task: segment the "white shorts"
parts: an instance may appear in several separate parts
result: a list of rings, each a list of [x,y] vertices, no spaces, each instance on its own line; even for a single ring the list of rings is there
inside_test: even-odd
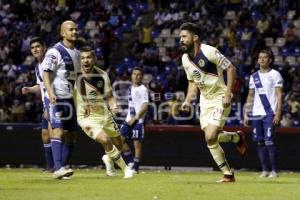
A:
[[[200,105],[200,124],[202,129],[203,129],[209,125],[207,124],[211,124],[216,126],[220,128],[223,128],[227,119],[228,115],[230,114],[231,106],[224,108],[222,102],[222,97],[218,97],[218,98],[212,100],[208,100],[202,97],[201,96]]]
[[[91,117],[91,116],[86,118],[82,117],[78,117],[78,123],[85,133],[91,138],[95,140],[97,138],[98,134],[104,133],[109,137],[113,138],[114,137],[120,136],[119,128],[112,117]]]

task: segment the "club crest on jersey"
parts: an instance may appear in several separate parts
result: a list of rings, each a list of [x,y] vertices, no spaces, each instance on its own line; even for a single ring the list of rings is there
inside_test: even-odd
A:
[[[198,70],[194,70],[193,73],[194,80],[199,81],[201,80],[201,74]]]
[[[202,59],[201,58],[198,62],[198,64],[200,67],[204,67],[205,65],[205,61]]]
[[[103,81],[99,80],[101,81],[99,81],[96,83],[97,87],[98,88],[102,88],[103,86]]]

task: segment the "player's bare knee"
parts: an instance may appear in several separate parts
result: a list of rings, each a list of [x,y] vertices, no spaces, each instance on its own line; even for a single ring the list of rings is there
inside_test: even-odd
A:
[[[53,138],[58,138],[62,139],[64,134],[63,129],[59,128],[55,128],[54,130],[53,128],[52,135]]]
[[[107,135],[103,134],[98,134],[96,138],[95,137],[96,142],[101,143],[103,145],[108,145],[106,144],[111,143]]]
[[[48,130],[42,129],[42,134],[41,135],[43,143],[49,143],[50,141],[50,136]]]
[[[207,144],[209,145],[213,145],[213,144],[217,143],[217,137],[215,135],[209,134],[211,135],[205,135],[205,139]]]

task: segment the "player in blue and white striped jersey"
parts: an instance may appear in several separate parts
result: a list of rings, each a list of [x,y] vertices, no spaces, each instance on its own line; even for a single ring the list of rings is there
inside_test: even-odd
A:
[[[131,86],[128,90],[128,112],[125,120],[120,129],[121,135],[128,140],[133,140],[134,150],[134,157],[132,154],[128,145],[124,141],[123,148],[123,153],[129,163],[129,167],[130,165],[137,174],[139,170],[140,161],[142,157],[142,142],[144,138],[144,120],[146,113],[148,109],[149,97],[149,93],[147,88],[142,84],[143,72],[141,68],[135,67],[132,71],[131,78],[131,82],[132,82]]]
[[[50,140],[50,135],[51,127],[49,121],[48,123],[49,117],[48,108],[46,108],[46,105],[44,101],[44,94],[45,90],[42,77],[43,71],[40,65],[44,58],[46,50],[46,47],[44,41],[39,37],[33,37],[30,41],[31,52],[34,57],[37,61],[38,63],[35,68],[36,81],[36,85],[35,85],[31,87],[23,87],[22,90],[22,94],[27,95],[28,93],[41,94],[42,99],[44,108],[44,112],[42,116],[42,133],[41,135],[43,143],[44,149],[45,158],[47,167],[46,170],[52,171],[54,166],[52,155],[51,145]]]
[[[74,133],[77,128],[76,113],[74,102],[72,97],[74,84],[76,79],[76,75],[80,68],[80,52],[75,48],[75,44],[78,38],[78,29],[76,24],[72,21],[66,21],[61,24],[60,34],[63,39],[48,50],[41,65],[44,71],[43,77],[46,89],[46,95],[49,99],[50,106],[49,107],[50,120],[53,131],[53,135],[51,138],[51,142],[55,167],[54,178],[60,179],[60,178],[73,175],[73,171],[64,167],[67,165],[73,150]]]
[[[268,50],[260,50],[258,57],[258,63],[260,67],[259,71],[256,72],[251,75],[249,85],[249,90],[244,115],[244,125],[248,126],[249,118],[248,114],[252,111],[253,141],[257,142],[258,153],[260,162],[262,167],[262,172],[260,177],[267,177],[274,178],[278,177],[277,168],[277,162],[276,149],[274,143],[274,127],[280,123],[282,108],[282,95],[283,79],[279,72],[271,68],[273,60],[272,52]],[[267,164],[267,156],[271,163],[272,170],[269,175]]]

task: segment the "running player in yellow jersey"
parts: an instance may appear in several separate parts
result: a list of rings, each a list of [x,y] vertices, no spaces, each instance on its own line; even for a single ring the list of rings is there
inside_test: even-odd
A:
[[[180,46],[183,53],[182,58],[182,64],[189,82],[187,95],[185,100],[181,107],[182,110],[188,112],[190,108],[191,102],[197,94],[199,89],[201,94],[200,97],[200,123],[205,135],[207,145],[213,158],[224,175],[218,182],[235,182],[234,174],[227,162],[222,148],[219,144],[219,142],[235,142],[241,155],[244,156],[246,152],[246,144],[244,135],[241,131],[233,132],[228,132],[222,131],[226,119],[230,112],[230,104],[232,96],[231,89],[235,80],[236,70],[229,60],[224,56],[214,47],[199,42],[199,29],[197,25],[192,23],[183,23],[180,28]],[[223,74],[223,70],[227,70],[227,85],[225,85]]]
[[[124,178],[129,178],[133,177],[133,172],[125,163],[119,150],[122,150],[122,143],[119,130],[113,118],[113,113],[116,108],[115,99],[112,93],[112,90],[109,78],[106,72],[95,66],[96,57],[94,51],[89,47],[85,47],[80,50],[81,68],[82,76],[77,81],[77,117],[78,123],[86,134],[98,143],[102,144],[106,154],[103,159],[107,169],[107,175],[111,176],[115,176],[113,162],[115,162],[124,172]],[[116,143],[116,146],[112,145]]]

